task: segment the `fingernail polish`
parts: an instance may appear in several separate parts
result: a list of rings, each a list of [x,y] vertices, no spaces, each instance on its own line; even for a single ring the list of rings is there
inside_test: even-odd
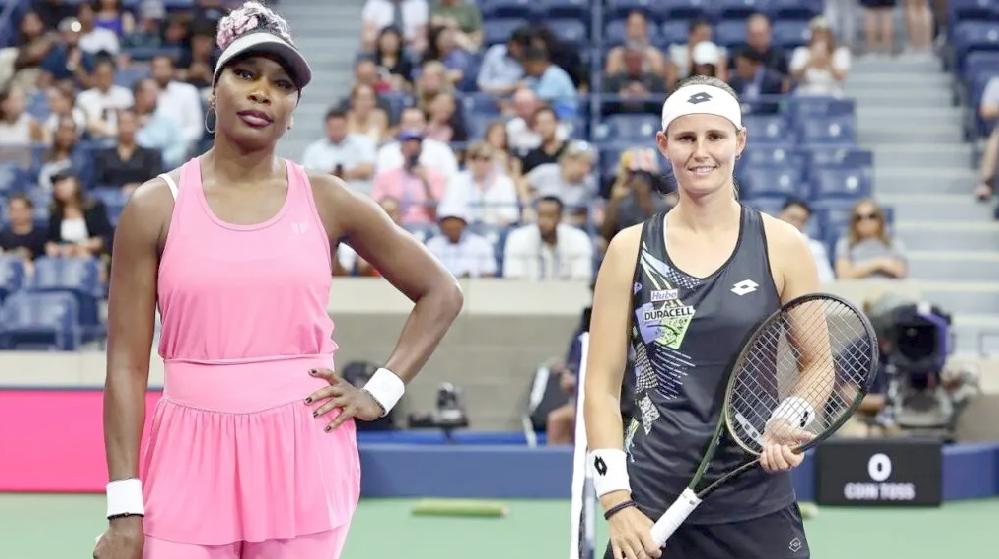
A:
[[[305,398],[305,403],[309,404],[310,403],[312,402],[311,396],[310,398]]]
[[[312,415],[314,418],[318,416],[318,412],[314,411],[312,414]]]
[[[314,369],[310,369],[309,372],[310,375],[314,375],[316,374],[316,370]]]
[[[330,426],[326,426],[324,430],[327,432],[328,432],[332,429],[331,428]]]

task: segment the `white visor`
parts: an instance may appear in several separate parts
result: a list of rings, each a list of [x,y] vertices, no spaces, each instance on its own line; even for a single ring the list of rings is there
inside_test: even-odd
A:
[[[292,80],[300,91],[311,79],[311,69],[302,55],[295,47],[276,35],[265,31],[255,31],[242,36],[232,41],[222,53],[217,62],[214,74],[214,81],[218,80],[219,75],[227,63],[236,57],[245,53],[266,53],[275,56],[284,63],[286,69],[290,71]]]
[[[692,114],[710,114],[720,116],[732,122],[738,130],[742,129],[740,104],[730,93],[716,86],[702,85],[687,85],[682,87],[669,96],[663,105],[662,112],[662,131],[666,132],[671,122],[680,117]]]

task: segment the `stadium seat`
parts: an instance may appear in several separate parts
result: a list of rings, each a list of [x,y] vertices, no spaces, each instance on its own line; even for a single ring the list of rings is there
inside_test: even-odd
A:
[[[507,18],[503,19],[495,18],[483,21],[483,30],[485,46],[487,47],[497,44],[505,43],[509,38],[514,30],[527,24],[528,20],[524,18]]]
[[[809,166],[814,168],[843,166],[854,167],[873,167],[873,152],[857,147],[831,146],[820,146],[813,146],[807,151]]]
[[[479,7],[485,21],[486,20],[497,18],[530,18],[534,10],[534,3],[530,0],[482,0]]]
[[[535,0],[535,5],[538,5],[540,13],[545,13],[554,18],[565,18],[588,19],[590,11],[590,3],[586,0]]]
[[[77,348],[81,341],[81,332],[79,327],[77,302],[70,293],[30,293],[22,291],[7,298],[0,310],[0,347],[12,349],[45,347],[49,349],[72,350]]]
[[[113,226],[117,226],[118,220],[124,208],[128,201],[128,197],[122,192],[121,188],[113,186],[99,186],[90,192],[93,197],[101,201],[105,206],[110,220]]]
[[[743,119],[743,125],[747,128],[750,141],[754,143],[758,142],[784,144],[792,140],[789,127],[786,118],[782,115],[746,115]]]
[[[607,117],[595,127],[593,137],[594,141],[613,141],[624,140],[628,141],[641,140],[652,141],[661,124],[660,117],[655,115],[639,114],[622,114]]]
[[[771,0],[770,9],[771,14],[774,20],[796,20],[807,21],[814,17],[822,14],[824,7],[824,0]]]
[[[507,236],[511,228],[507,226],[503,226],[478,222],[469,225],[469,230],[485,238],[489,243],[493,245],[496,258],[498,275],[501,275],[503,260],[503,254]]]
[[[959,72],[963,69],[962,62],[967,54],[972,51],[992,51],[999,50],[999,22],[966,21],[956,25],[954,29],[954,35],[951,39],[954,51],[955,63]]]
[[[164,54],[168,56],[177,64],[183,54],[183,49],[179,47],[133,47],[125,49],[125,53],[134,61],[150,61],[153,57]]]
[[[855,119],[852,115],[823,117],[819,116],[814,116],[797,123],[796,129],[798,134],[799,141],[805,144],[830,144],[851,145],[856,143],[856,128]]]
[[[787,165],[804,170],[808,162],[808,154],[791,146],[790,144],[758,145],[751,141],[743,152],[738,165],[749,167],[756,167],[770,165],[786,166]]]
[[[195,0],[163,0],[163,4],[164,8],[168,11],[176,11],[189,10],[195,6]]]
[[[610,47],[622,45],[626,42],[626,19],[622,18],[609,20],[605,27],[603,33],[603,41],[605,45]],[[651,35],[655,35],[653,27]]]
[[[32,292],[63,292],[71,294],[77,302],[81,333],[87,340],[102,337],[106,329],[99,319],[98,304],[103,295],[103,286],[99,280],[99,261],[95,259],[71,258],[53,258],[43,257],[36,260],[34,274],[25,288]]]
[[[871,170],[867,168],[826,167],[811,169],[811,184],[812,188],[811,197],[817,200],[834,198],[849,199],[856,199],[870,196],[872,187]]]
[[[150,68],[144,65],[134,65],[119,69],[115,72],[114,83],[125,88],[131,89],[136,82],[150,75]]]
[[[745,44],[746,40],[746,25],[744,20],[723,20],[715,25],[713,35],[714,41],[717,45],[731,49]]]
[[[689,21],[685,20],[679,20],[675,21],[667,21],[661,25],[659,36],[652,38],[653,43],[661,48],[665,48],[673,44],[683,44],[687,42],[689,33]]]
[[[24,190],[29,184],[31,180],[26,171],[15,163],[9,162],[0,162],[0,194],[7,195],[11,193],[20,192]]]
[[[648,19],[655,21],[661,21],[659,16],[651,6],[659,0],[607,0],[607,3],[604,14],[605,19],[612,18],[625,19],[631,11],[640,11],[644,13]]]
[[[691,19],[709,16],[707,2],[700,0],[656,0],[650,4],[659,21],[668,21],[676,19]]]
[[[953,25],[960,22],[970,20],[992,20],[999,17],[999,11],[993,0],[949,0],[948,11],[949,9],[949,17],[948,21]]]
[[[586,46],[588,33],[587,27],[582,21],[575,19],[564,19],[547,19],[546,24],[557,38],[561,42],[574,50],[578,50]]]
[[[804,197],[806,190],[801,169],[790,165],[782,166],[769,165],[762,167],[748,167],[742,170],[740,177],[742,184],[741,193],[748,198],[765,197],[785,197],[789,196]]]
[[[715,0],[715,6],[717,17],[723,19],[744,19],[755,13],[768,13],[770,6],[770,0]]]
[[[23,287],[26,275],[25,266],[22,260],[15,256],[5,255],[0,257],[0,305],[9,296],[18,291]]]
[[[461,100],[466,115],[480,114],[489,115],[493,115],[497,117],[502,113],[497,98],[492,95],[484,93],[471,93],[463,95]]]
[[[415,97],[407,92],[399,91],[390,91],[378,95],[389,105],[389,123],[398,123],[402,112],[405,108],[415,106],[416,102]]]
[[[464,122],[469,139],[483,139],[489,125],[495,120],[499,119],[498,115],[478,113],[467,113]]]
[[[994,74],[999,75],[999,52],[995,51],[972,51],[967,55],[963,61],[962,79],[967,84],[976,76],[984,74]]]
[[[797,47],[806,45],[810,37],[810,33],[807,21],[785,20],[780,20],[775,22],[773,29],[773,43],[787,50],[791,50]]]

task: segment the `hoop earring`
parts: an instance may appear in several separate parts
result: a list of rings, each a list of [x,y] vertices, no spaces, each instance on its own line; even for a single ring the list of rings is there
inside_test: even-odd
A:
[[[209,128],[208,119],[209,121],[209,114],[215,114],[215,109],[214,105],[210,105],[208,110],[205,114],[204,126],[209,135],[214,135],[215,129]]]

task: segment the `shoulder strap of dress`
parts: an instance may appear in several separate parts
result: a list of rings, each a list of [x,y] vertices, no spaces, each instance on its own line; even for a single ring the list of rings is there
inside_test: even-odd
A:
[[[178,187],[174,180],[166,173],[161,174],[157,176],[161,178],[168,184],[174,199],[176,201],[178,194]]]

